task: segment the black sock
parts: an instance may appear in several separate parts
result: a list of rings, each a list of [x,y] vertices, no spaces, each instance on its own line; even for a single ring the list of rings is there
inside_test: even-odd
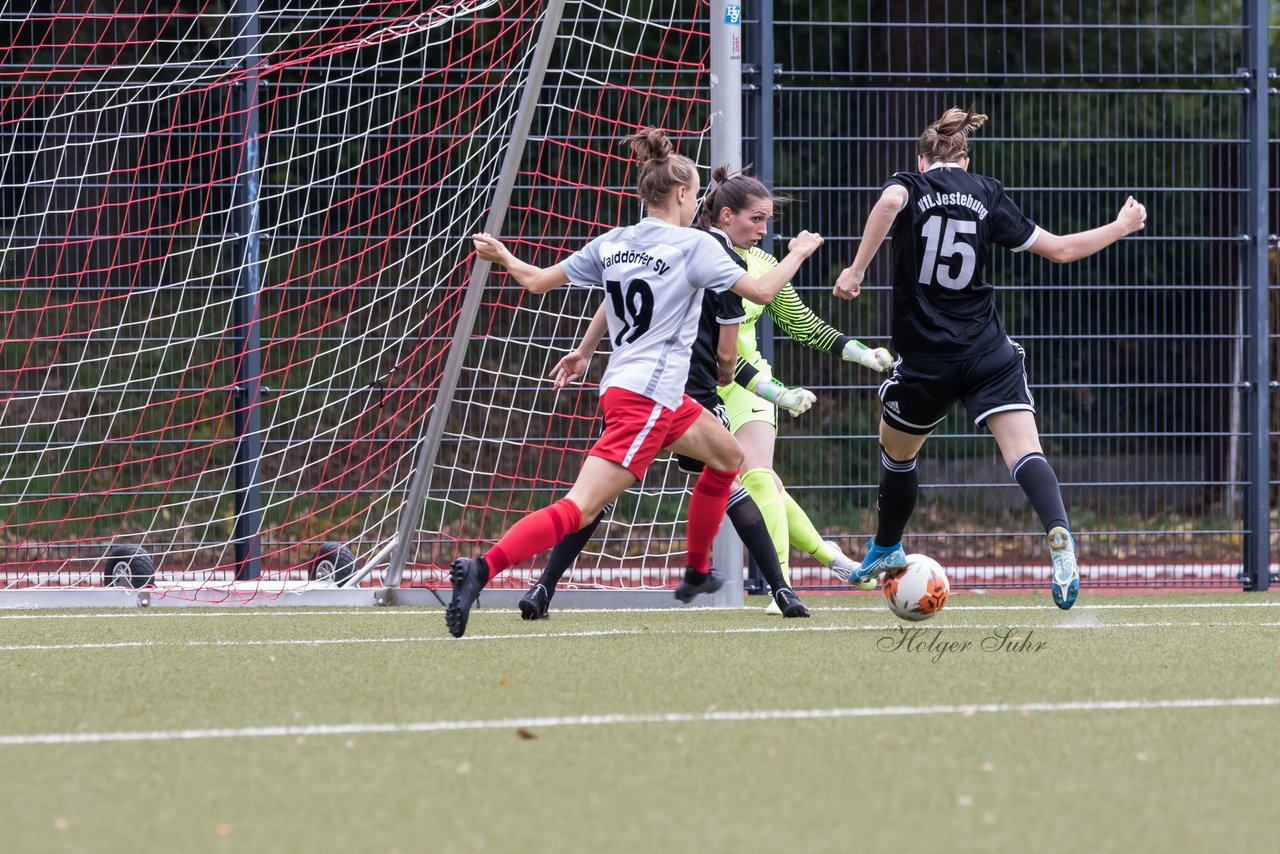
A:
[[[571,567],[605,516],[608,507],[590,523],[579,531],[569,533],[553,548],[548,563],[538,581],[544,586],[549,594],[553,594],[559,581]]]
[[[775,548],[757,504],[742,487],[736,487],[731,495],[727,515],[736,532],[751,556],[755,560],[774,594],[780,589],[788,588],[781,570]]]
[[[1015,462],[1010,469],[1011,474],[1024,491],[1041,520],[1046,532],[1055,527],[1070,528],[1058,481],[1052,468],[1043,454],[1038,452],[1033,452],[1025,455]]]
[[[893,461],[881,445],[880,450],[880,477],[878,495],[878,525],[874,540],[877,545],[887,547],[899,544],[902,540],[903,533],[917,502],[919,482],[915,458],[905,461]]]

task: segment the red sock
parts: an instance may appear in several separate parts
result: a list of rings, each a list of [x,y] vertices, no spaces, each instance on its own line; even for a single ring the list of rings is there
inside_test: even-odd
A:
[[[721,471],[706,467],[696,481],[689,504],[687,531],[688,566],[697,572],[706,574],[709,569],[709,554],[712,543],[724,517],[736,471]]]
[[[490,570],[489,579],[493,578],[506,569],[556,545],[564,536],[581,528],[582,515],[579,507],[567,497],[549,506],[529,514],[513,525],[485,555],[484,559]]]

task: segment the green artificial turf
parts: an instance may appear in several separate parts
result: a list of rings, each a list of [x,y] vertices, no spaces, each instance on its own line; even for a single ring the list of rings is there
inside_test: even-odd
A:
[[[0,612],[0,765],[5,793],[0,805],[5,851],[33,851],[442,851],[1264,851],[1274,844],[1275,819],[1268,805],[1280,779],[1274,744],[1280,704],[1280,597],[1269,595],[1090,596],[1071,612],[1058,612],[1043,595],[982,596],[959,595],[915,636],[873,596],[807,596],[816,612],[808,622],[766,617],[758,600],[742,611],[555,612],[552,621],[522,622],[515,611],[477,610],[464,640],[447,638],[439,609],[178,609],[137,612]],[[1266,704],[1186,706],[1208,700]]]

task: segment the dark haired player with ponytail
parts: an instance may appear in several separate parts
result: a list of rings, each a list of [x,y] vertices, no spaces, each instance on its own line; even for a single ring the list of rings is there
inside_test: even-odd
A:
[[[638,192],[648,215],[635,225],[612,229],[552,268],[539,268],[517,259],[501,242],[486,233],[472,236],[479,258],[504,266],[523,288],[538,295],[571,282],[598,283],[604,290],[608,332],[615,346],[600,384],[604,433],[591,449],[568,496],[521,519],[480,558],[458,557],[451,566],[452,598],[445,611],[450,634],[461,638],[480,590],[498,573],[547,549],[599,516],[604,507],[640,478],[663,448],[698,459],[706,464],[693,489],[688,512],[688,568],[675,594],[682,602],[718,589],[724,582],[709,566],[709,553],[743,457],[736,440],[712,414],[683,393],[704,290],[733,292],[757,299],[770,300],[822,243],[821,236],[804,231],[791,241],[790,253],[774,274],[761,279],[745,274],[712,236],[691,228],[700,182],[693,162],[676,153],[664,132],[647,128],[631,138],[632,153],[639,166]]]
[[[798,343],[883,373],[894,361],[887,349],[869,348],[826,323],[805,305],[792,285],[788,284],[766,305],[747,299],[736,299],[746,319],[739,325],[737,365],[734,384],[722,383],[719,390],[731,430],[744,449],[742,482],[763,516],[785,579],[789,582],[790,547],[809,554],[844,580],[857,566],[832,542],[823,538],[774,470],[774,453],[778,430],[778,409],[797,416],[808,410],[817,397],[805,388],[783,386],[760,351],[756,331],[759,319],[767,314],[782,331]],[[713,183],[704,200],[700,225],[725,240],[753,275],[762,276],[779,262],[760,247],[776,205],[791,201],[773,194],[759,179],[744,173],[730,176],[727,166],[713,171]],[[873,576],[859,586],[869,590],[876,584]],[[777,613],[777,602],[771,602],[767,612]]]
[[[1035,421],[1034,402],[1027,383],[1023,349],[1008,338],[995,309],[993,287],[982,278],[993,243],[1017,252],[1027,250],[1061,264],[1087,257],[1145,226],[1146,208],[1129,196],[1113,222],[1091,230],[1058,237],[1026,219],[997,180],[969,173],[968,135],[988,119],[971,108],[950,108],[920,135],[916,172],[897,172],[887,181],[864,226],[864,235],[853,264],[840,274],[833,293],[848,300],[858,296],[869,265],[886,236],[893,236],[893,273],[892,345],[900,356],[891,375],[880,387],[882,408],[878,528],[859,571],[849,575],[852,582],[906,565],[901,538],[915,505],[918,491],[916,457],[928,436],[957,402],[962,402],[973,421],[990,429],[1015,480],[1023,489],[1045,527],[1052,565],[1051,592],[1057,607],[1069,610],[1079,594],[1079,574],[1073,539],[1056,475],[1043,454]]]

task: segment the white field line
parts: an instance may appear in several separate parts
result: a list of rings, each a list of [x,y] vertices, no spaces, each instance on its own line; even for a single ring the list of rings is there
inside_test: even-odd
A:
[[[793,720],[817,720],[945,715],[972,716],[978,714],[1133,711],[1243,707],[1267,707],[1280,705],[1280,697],[1091,701],[1044,703],[861,707],[824,709],[711,711],[699,713],[671,712],[651,714],[617,714],[475,720],[442,720],[399,723],[365,723],[119,732],[44,733],[0,735],[0,746],[16,746],[129,742],[183,741],[275,737],[339,736],[365,734],[428,733],[503,729],[602,726],[624,724],[680,724]]]
[[[116,610],[88,613],[0,613],[0,620],[112,619],[215,618],[232,616],[241,617],[275,617],[342,616],[383,617],[439,615],[443,608],[376,608],[369,606],[353,606],[344,608],[317,609],[264,607],[260,609],[214,610],[201,608],[148,610],[141,608],[134,610]],[[1098,610],[1239,608],[1280,608],[1279,600],[1259,602],[1218,602],[1154,604],[1150,603],[1077,605],[1071,611]],[[617,613],[624,614],[726,612],[734,609],[680,606],[667,608],[561,608],[562,613]],[[1047,601],[1041,604],[1011,605],[979,605],[949,604],[946,611],[1045,611],[1057,613]],[[856,606],[818,606],[810,609],[815,612],[884,612],[885,608],[878,600],[876,605]],[[480,612],[496,612],[516,613],[515,609],[480,608]],[[751,610],[752,602],[745,610]]]
[[[1109,604],[1087,604],[1077,605],[1070,609],[1072,613],[1085,610],[1182,609],[1223,608],[1280,608],[1280,600],[1257,602],[1219,602],[1155,604],[1151,603]],[[1007,611],[1052,609],[1048,602],[1041,604],[1011,605],[969,605],[965,604],[955,605],[947,604],[945,611]],[[853,610],[880,610],[874,607],[820,606],[816,610],[834,611]]]
[[[312,646],[439,643],[568,638],[643,636],[736,635],[821,632],[892,632],[900,630],[943,631],[1015,629],[1031,631],[1132,629],[1197,627],[1215,629],[1233,627],[1280,627],[1280,622],[1245,622],[1168,622],[1047,624],[1043,625],[977,624],[944,625],[917,623],[903,623],[861,626],[829,626],[808,624],[706,629],[622,629],[557,632],[466,635],[463,639],[442,636],[317,638],[311,639],[206,640],[176,641],[153,640],[67,644],[0,645],[0,652],[73,651],[149,648]]]

